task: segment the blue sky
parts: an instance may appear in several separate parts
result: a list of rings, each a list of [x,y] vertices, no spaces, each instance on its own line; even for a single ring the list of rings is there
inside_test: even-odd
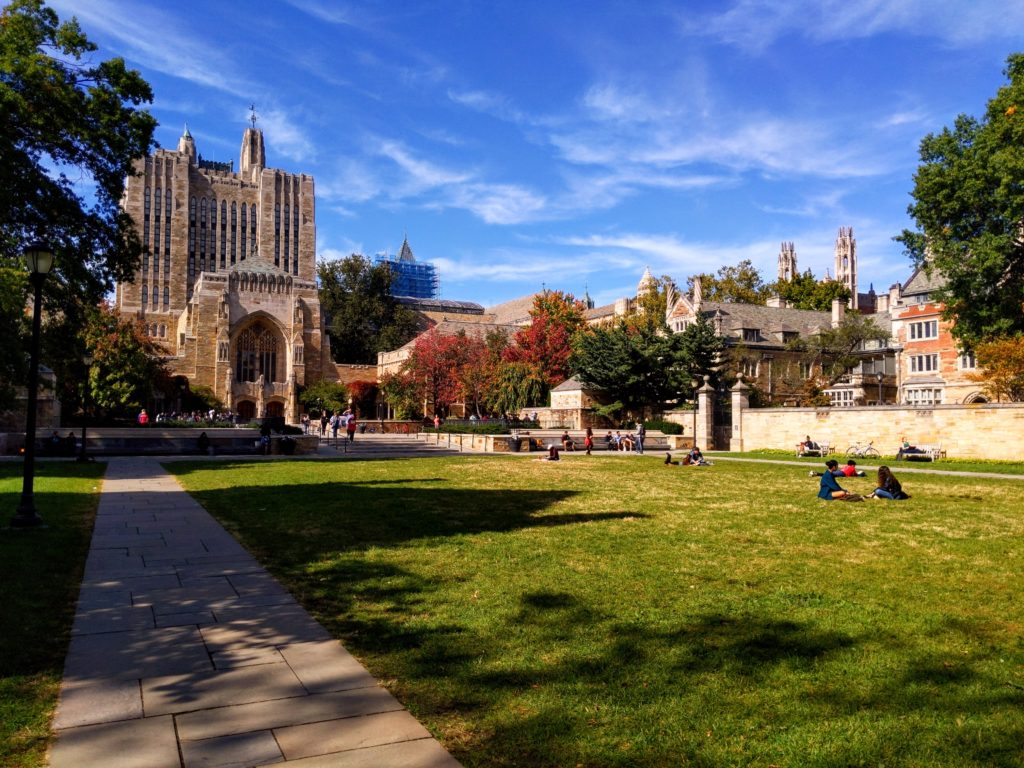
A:
[[[909,224],[906,213],[920,138],[951,123],[957,113],[979,114],[1001,84],[1006,55],[1024,48],[1024,4],[1017,0],[727,0],[720,2],[564,2],[444,0],[348,3],[323,0],[267,0],[157,3],[146,0],[52,0],[62,18],[75,14],[103,57],[122,56],[154,86],[159,144],[174,148],[186,122],[204,158],[236,161],[252,101],[266,137],[268,165],[316,176],[319,258],[398,251],[406,233],[417,258],[440,266],[443,298],[494,304],[548,286],[582,295],[585,286],[599,305],[632,293],[645,266],[684,285],[687,276],[750,258],[768,280],[775,280],[780,242],[795,242],[799,269],[831,270],[837,228],[851,225],[858,241],[860,288],[882,289],[909,276],[909,264],[892,237]]]

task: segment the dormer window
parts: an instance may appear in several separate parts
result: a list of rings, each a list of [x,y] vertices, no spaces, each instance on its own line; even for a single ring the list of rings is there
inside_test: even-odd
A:
[[[742,335],[743,341],[748,342],[756,342],[760,340],[760,336],[759,329],[744,328],[742,331]]]

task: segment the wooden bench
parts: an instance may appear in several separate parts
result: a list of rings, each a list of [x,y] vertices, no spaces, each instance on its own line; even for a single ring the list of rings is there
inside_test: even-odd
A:
[[[824,457],[833,452],[833,450],[828,442],[817,443],[815,447],[810,448],[803,444],[798,444],[796,452],[797,457],[815,456]]]
[[[945,457],[945,451],[941,448],[941,444],[918,444],[911,447],[913,449],[908,451],[901,447],[897,453],[896,460],[921,461],[936,461],[941,458]]]

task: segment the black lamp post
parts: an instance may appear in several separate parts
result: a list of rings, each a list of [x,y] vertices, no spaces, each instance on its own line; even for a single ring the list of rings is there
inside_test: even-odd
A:
[[[876,376],[878,387],[878,404],[882,406],[882,384],[884,377],[884,372],[877,372]]]
[[[11,523],[11,527],[22,528],[39,526],[42,521],[34,506],[34,472],[39,352],[39,346],[41,322],[41,294],[44,281],[53,264],[53,255],[48,245],[40,242],[33,242],[26,247],[23,252],[34,291],[34,296],[29,375],[27,397],[26,430],[23,472],[23,487],[21,499]]]
[[[86,376],[83,391],[83,418],[81,444],[79,455],[77,459],[79,463],[89,462],[92,459],[87,455],[86,444],[87,429],[88,419],[89,399],[91,388],[91,382],[90,378],[91,368],[95,358],[91,355],[85,354],[82,359],[86,367]]]

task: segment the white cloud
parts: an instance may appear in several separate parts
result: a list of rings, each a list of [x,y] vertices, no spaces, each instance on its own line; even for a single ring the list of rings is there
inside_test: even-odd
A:
[[[126,57],[139,64],[163,73],[243,98],[255,88],[236,71],[223,44],[200,36],[194,26],[184,27],[180,18],[145,5],[114,0],[90,0],[88,4],[66,0],[52,0],[51,4],[63,17],[76,16],[90,35],[99,33],[113,39]]]
[[[435,164],[416,158],[401,142],[390,140],[382,140],[377,148],[378,154],[391,160],[406,174],[405,182],[406,194],[415,194],[430,189],[461,183],[469,180],[472,175],[465,172],[447,170]]]
[[[268,109],[259,113],[258,118],[264,131],[267,148],[280,152],[287,157],[297,162],[308,163],[315,159],[315,143],[296,121],[294,113],[276,109]]]
[[[321,21],[336,24],[357,27],[361,26],[361,20],[358,14],[345,3],[331,2],[320,2],[316,0],[285,0],[292,6]]]
[[[799,34],[819,43],[868,37],[894,32],[935,38],[949,45],[960,46],[991,40],[1016,39],[1024,19],[1024,5],[997,0],[945,0],[939,4],[931,0],[763,0],[737,0],[728,10],[715,14],[681,19],[681,25],[686,32],[698,36],[709,36],[748,51],[762,52],[783,35]]]

